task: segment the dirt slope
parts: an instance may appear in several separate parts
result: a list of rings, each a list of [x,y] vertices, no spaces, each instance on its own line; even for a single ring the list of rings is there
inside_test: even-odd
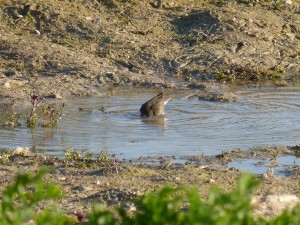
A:
[[[4,96],[15,99],[27,97],[29,93],[34,92],[43,95],[50,95],[56,93],[60,95],[77,94],[98,94],[100,86],[115,85],[130,85],[168,87],[177,86],[181,81],[190,82],[213,80],[234,80],[238,79],[257,80],[268,78],[292,79],[299,74],[300,30],[300,0],[293,0],[292,4],[271,0],[260,1],[248,0],[233,0],[229,1],[215,0],[204,1],[200,0],[149,1],[131,0],[106,0],[80,1],[76,0],[62,1],[58,0],[46,1],[29,0],[25,1],[9,0],[0,0],[0,87],[0,95],[7,106],[15,103]]]

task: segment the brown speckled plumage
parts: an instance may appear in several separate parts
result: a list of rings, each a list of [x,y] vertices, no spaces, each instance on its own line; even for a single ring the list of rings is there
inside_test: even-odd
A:
[[[140,109],[141,116],[145,116],[149,117],[158,116],[164,114],[164,110],[165,104],[173,97],[166,98],[164,94],[162,93],[160,93],[142,105]]]

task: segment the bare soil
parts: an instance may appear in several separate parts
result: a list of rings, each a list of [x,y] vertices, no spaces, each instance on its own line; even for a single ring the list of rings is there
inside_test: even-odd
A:
[[[244,0],[220,1],[216,0],[204,1],[184,1],[180,0],[168,1],[145,1],[133,0],[127,1],[115,0],[71,1],[0,0],[0,102],[2,106],[17,108],[27,106],[23,100],[31,93],[46,96],[60,96],[101,94],[101,87],[113,85],[129,85],[150,87],[177,87],[185,83],[192,84],[198,82],[220,80],[224,82],[240,80],[255,80],[276,79],[275,83],[285,85],[299,75],[300,26],[299,21],[300,13],[299,0],[295,0],[290,4],[277,4],[271,0],[260,1]],[[190,85],[191,88],[198,85]]]

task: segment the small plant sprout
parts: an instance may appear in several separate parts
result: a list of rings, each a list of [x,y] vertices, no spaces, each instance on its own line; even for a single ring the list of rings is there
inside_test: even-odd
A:
[[[277,160],[279,156],[279,152],[277,151],[273,151],[271,157],[269,161],[267,173],[266,171],[266,175],[269,177],[273,177],[274,175],[274,166],[275,168],[278,164],[277,165]]]

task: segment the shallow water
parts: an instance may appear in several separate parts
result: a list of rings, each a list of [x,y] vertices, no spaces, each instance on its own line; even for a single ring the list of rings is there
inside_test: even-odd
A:
[[[23,128],[0,128],[0,147],[9,148],[21,146],[33,148],[37,152],[41,152],[56,155],[64,155],[63,150],[68,147],[73,147],[77,149],[85,149],[96,154],[102,150],[112,154],[116,154],[118,158],[124,159],[136,158],[142,156],[173,155],[177,157],[191,155],[212,155],[235,148],[247,149],[258,146],[267,145],[294,145],[299,144],[300,130],[300,118],[299,114],[300,102],[300,87],[288,87],[280,88],[268,87],[260,89],[256,88],[245,88],[237,92],[241,97],[241,102],[226,103],[191,100],[183,98],[188,93],[187,89],[174,92],[175,98],[166,105],[165,116],[151,119],[139,118],[139,108],[143,103],[158,93],[158,90],[136,89],[113,89],[110,97],[104,96],[100,97],[78,98],[67,101],[64,116],[57,128],[53,129],[38,128],[34,130]],[[106,114],[100,111],[101,106],[105,107]],[[83,107],[84,111],[78,111],[79,107]],[[300,159],[295,159],[298,164]]]

